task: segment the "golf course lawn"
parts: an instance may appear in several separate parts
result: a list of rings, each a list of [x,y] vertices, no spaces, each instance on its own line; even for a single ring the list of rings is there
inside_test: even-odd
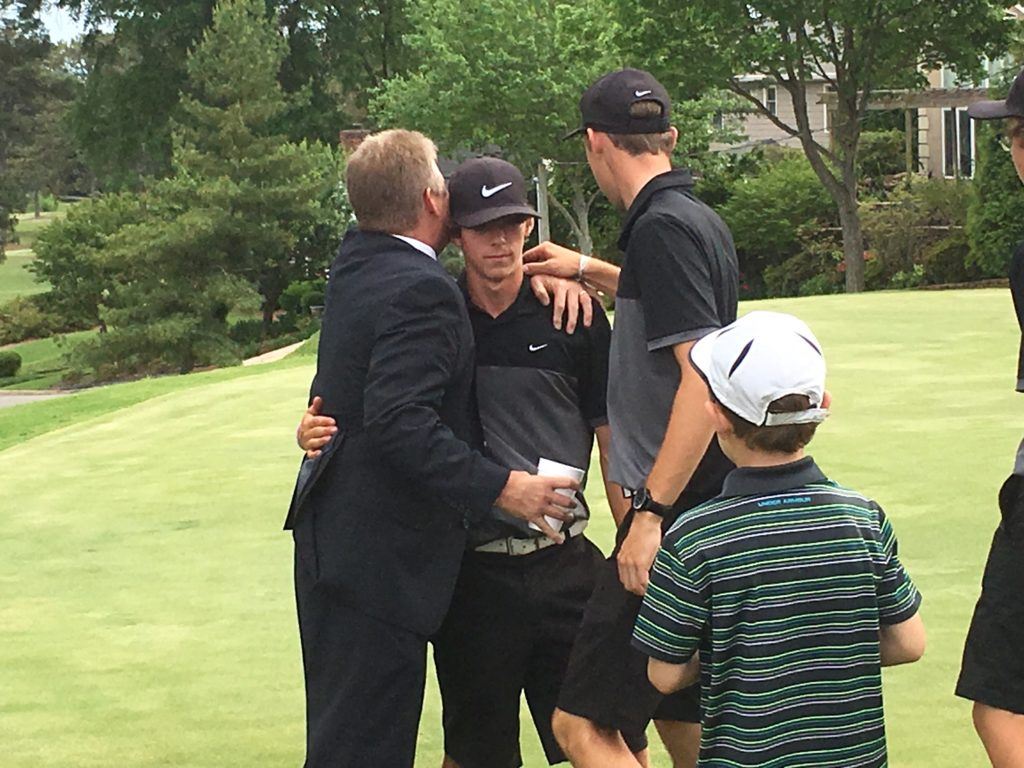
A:
[[[255,369],[175,378],[166,387],[143,382],[12,409],[0,419],[0,665],[3,671],[0,732],[4,768],[298,766],[303,748],[301,669],[291,585],[291,543],[280,529],[298,462],[293,433],[314,367],[310,358]],[[884,293],[751,303],[741,308],[782,308],[806,318],[825,346],[834,401],[833,416],[823,425],[811,451],[831,477],[879,499],[896,526],[902,559],[922,591],[930,646],[922,663],[884,672],[891,765],[935,768],[985,765],[984,756],[971,728],[969,704],[952,697],[963,638],[978,590],[985,553],[998,516],[995,498],[1022,432],[1024,405],[1013,392],[1017,336],[1011,302],[1005,290]],[[441,761],[440,706],[432,681],[427,692],[417,766],[435,768]],[[606,550],[613,533],[605,507],[598,501],[591,535]],[[538,744],[524,718],[524,764],[544,765]],[[656,750],[656,766],[669,768],[663,753]]]

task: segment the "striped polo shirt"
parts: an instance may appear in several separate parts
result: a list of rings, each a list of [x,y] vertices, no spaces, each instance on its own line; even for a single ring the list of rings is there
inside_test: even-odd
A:
[[[878,632],[880,624],[897,624],[914,616],[921,598],[897,556],[897,544],[890,523],[877,503],[828,480],[809,456],[791,464],[766,468],[738,468],[728,475],[721,496],[682,515],[670,530],[658,555],[634,633],[634,645],[647,655],[671,663],[683,663],[700,651],[703,723],[700,766],[779,766],[832,766],[844,768],[886,765]]]

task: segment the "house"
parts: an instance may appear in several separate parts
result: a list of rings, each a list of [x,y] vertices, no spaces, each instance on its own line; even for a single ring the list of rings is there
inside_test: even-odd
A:
[[[989,80],[1002,72],[1010,64],[1006,59],[986,63],[987,75],[980,84],[960,82],[951,70],[943,68],[927,73],[928,89],[918,92],[879,92],[872,99],[869,110],[902,110],[908,114],[907,124],[915,156],[916,172],[933,178],[973,177],[976,152],[974,126],[966,114],[970,103],[988,98]],[[730,144],[713,144],[712,151],[743,152],[758,146],[777,145],[799,148],[800,142],[759,112],[744,115],[718,117],[716,127],[727,127],[740,134],[740,141]],[[812,81],[807,87],[808,115],[815,140],[824,145],[828,145],[830,124],[829,105],[835,98],[826,79],[822,77]],[[784,124],[795,125],[793,103],[787,90],[760,76],[749,75],[739,78]],[[1007,8],[1008,18],[1024,21],[1024,3]]]

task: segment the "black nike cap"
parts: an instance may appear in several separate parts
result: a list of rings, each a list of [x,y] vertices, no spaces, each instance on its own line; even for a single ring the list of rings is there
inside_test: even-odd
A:
[[[539,218],[539,214],[528,204],[524,177],[516,166],[506,161],[491,157],[467,159],[457,167],[448,180],[450,216],[459,227],[474,228],[506,216],[519,215]]]
[[[1001,101],[982,101],[969,105],[968,110],[970,117],[980,120],[997,119],[1012,117],[1024,117],[1024,69],[1015,79],[1005,100]]]
[[[648,134],[666,132],[670,126],[671,101],[666,90],[649,72],[636,69],[622,69],[602,76],[585,91],[580,100],[581,126],[562,137],[567,139],[585,132],[587,128],[611,134]],[[652,101],[661,106],[660,114],[639,118],[631,116],[630,109],[635,102]]]

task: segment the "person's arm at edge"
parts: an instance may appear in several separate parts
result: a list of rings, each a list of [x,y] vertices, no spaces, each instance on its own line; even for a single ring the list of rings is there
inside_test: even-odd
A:
[[[711,418],[704,405],[708,396],[706,385],[690,363],[689,352],[695,341],[688,341],[673,346],[673,352],[680,369],[680,382],[674,398],[666,433],[647,482],[647,487],[655,501],[667,505],[673,504],[685,488],[705,453],[713,435]],[[642,595],[646,590],[649,579],[649,572],[661,540],[661,517],[651,512],[639,512],[635,516],[617,557],[620,576],[623,584],[629,591]]]
[[[881,666],[891,666],[915,662],[921,659],[924,654],[926,646],[926,634],[923,620],[918,612],[908,619],[895,624],[881,624],[879,630],[879,645],[881,662]]]
[[[700,670],[699,653],[695,652],[688,661],[680,664],[672,663],[651,657],[648,661],[648,677],[653,686],[662,694],[667,695],[691,686],[700,681]]]
[[[595,429],[599,452],[599,460],[607,499],[610,510],[617,527],[621,525],[629,509],[628,501],[623,494],[621,486],[611,481],[609,471],[609,464],[611,449],[611,434],[610,427],[606,424]]]
[[[617,294],[620,272],[620,267],[595,257],[586,257],[578,252],[546,241],[524,252],[524,271],[528,276],[547,275],[572,280],[579,280],[588,286],[613,297]],[[581,263],[583,265],[582,276],[580,272]]]

